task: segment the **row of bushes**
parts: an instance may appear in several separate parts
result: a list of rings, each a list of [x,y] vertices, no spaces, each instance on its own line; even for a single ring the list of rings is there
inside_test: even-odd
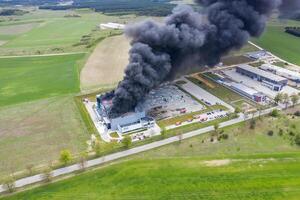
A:
[[[285,30],[285,32],[291,34],[295,36],[300,37],[300,27],[286,27]]]
[[[23,15],[30,12],[18,9],[2,9],[4,10],[0,10],[0,16],[6,16],[19,15]]]

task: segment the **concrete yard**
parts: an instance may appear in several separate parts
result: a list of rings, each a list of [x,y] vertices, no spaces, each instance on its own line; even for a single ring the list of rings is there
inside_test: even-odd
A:
[[[232,112],[234,112],[234,108],[230,105],[213,95],[208,92],[185,78],[181,78],[187,83],[181,85],[182,88],[192,95],[198,99],[211,105],[222,105],[229,109]]]
[[[241,83],[242,83],[247,86],[265,94],[266,95],[271,98],[274,99],[275,97],[279,92],[274,91],[263,85],[258,81],[252,79],[246,76],[244,76],[236,72],[235,69],[232,69],[228,70],[224,70],[223,73],[227,76],[234,81]],[[291,95],[295,93],[298,94],[300,91],[296,89],[289,86],[285,86],[280,92],[282,93],[286,93],[289,95]]]

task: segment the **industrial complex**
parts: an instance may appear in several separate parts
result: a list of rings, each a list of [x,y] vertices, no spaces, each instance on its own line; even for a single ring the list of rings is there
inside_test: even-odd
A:
[[[216,93],[212,93],[205,88],[209,88],[213,90],[221,86],[227,88],[240,97],[237,102],[241,101],[240,105],[248,109],[241,109],[247,112],[257,108],[257,106],[263,106],[267,107],[273,104],[275,96],[280,93],[285,93],[290,96],[300,91],[291,83],[300,83],[300,73],[295,71],[277,66],[271,63],[278,61],[266,51],[258,51],[244,55],[250,58],[255,62],[259,61],[260,65],[252,66],[249,64],[239,64],[234,66],[214,68],[208,72],[205,71],[198,73],[202,75],[197,76],[197,73],[190,76],[182,77],[170,83],[165,83],[154,89],[141,100],[134,110],[125,114],[111,119],[108,114],[112,105],[112,100],[102,100],[100,95],[97,96],[97,102],[91,102],[86,104],[88,110],[93,117],[93,120],[102,138],[107,142],[114,140],[121,141],[125,135],[130,135],[133,141],[137,141],[160,134],[162,128],[169,130],[195,123],[203,123],[226,117],[235,112],[238,104],[224,99]],[[109,134],[116,133],[119,137],[114,139]],[[192,82],[189,77],[195,78],[200,84]]]

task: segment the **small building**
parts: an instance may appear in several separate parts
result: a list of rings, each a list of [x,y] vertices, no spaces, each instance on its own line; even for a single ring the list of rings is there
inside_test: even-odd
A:
[[[271,72],[277,75],[282,76],[288,79],[297,83],[300,83],[300,73],[286,69],[284,68],[269,64],[264,64],[260,66],[260,69]]]
[[[126,25],[117,23],[110,22],[108,23],[101,23],[99,26],[100,28],[105,30],[106,29],[111,29],[122,30],[126,27],[124,26]]]
[[[230,84],[230,87],[235,91],[241,94],[242,95],[247,97],[254,101],[259,103],[267,101],[266,100],[266,95],[253,89],[246,86],[240,83],[234,83],[234,82]]]
[[[236,71],[236,72],[241,74],[257,81],[262,82],[263,85],[275,91],[280,91],[284,88],[283,87],[287,85],[288,81],[286,78],[276,75],[270,72],[265,71],[258,68],[256,68],[246,64],[242,65],[237,66]]]
[[[259,60],[263,58],[268,57],[270,56],[267,51],[263,50],[261,50],[259,51],[251,52],[246,54],[246,56],[252,59]]]

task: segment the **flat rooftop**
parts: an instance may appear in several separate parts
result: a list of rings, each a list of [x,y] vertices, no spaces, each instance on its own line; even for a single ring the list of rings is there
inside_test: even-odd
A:
[[[235,88],[245,92],[246,93],[252,95],[258,94],[261,93],[251,88],[240,83],[238,83],[232,82],[231,85],[232,86]]]
[[[300,79],[300,73],[293,71],[280,67],[279,67],[275,65],[268,64],[264,64],[260,67],[267,69],[277,70],[275,71],[279,72],[284,73],[293,77],[299,77]]]
[[[251,72],[260,76],[263,77],[279,82],[283,81],[287,81],[287,79],[280,76],[274,74],[270,72],[265,71],[258,68],[256,68],[246,64],[242,64],[244,65],[238,65],[238,68],[240,68],[247,71]]]

